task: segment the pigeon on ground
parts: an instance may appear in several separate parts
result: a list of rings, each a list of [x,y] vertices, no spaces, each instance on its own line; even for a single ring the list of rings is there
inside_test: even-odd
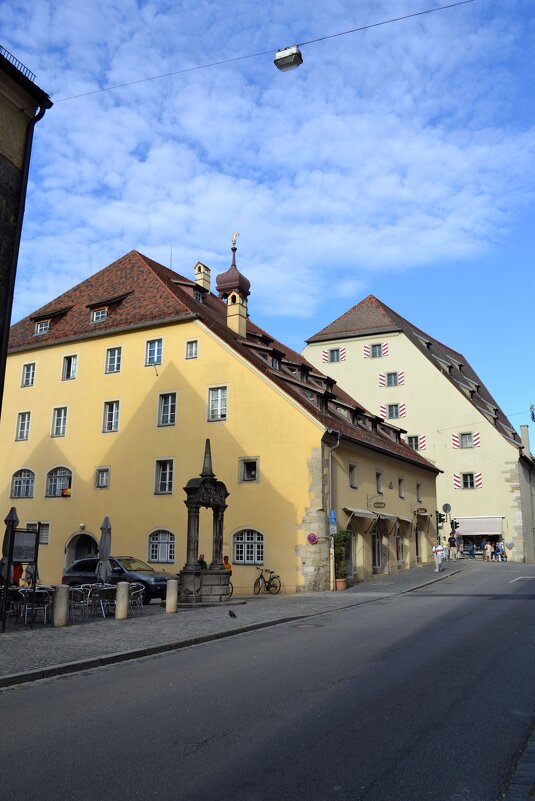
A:
[[[238,616],[231,610],[230,609],[228,613],[231,618],[235,618]]]

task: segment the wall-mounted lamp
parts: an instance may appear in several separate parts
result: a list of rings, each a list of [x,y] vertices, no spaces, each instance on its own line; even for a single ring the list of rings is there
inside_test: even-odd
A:
[[[79,522],[79,527],[81,530],[85,529],[85,523],[81,522],[80,524]]]
[[[303,63],[303,58],[299,48],[297,45],[277,50],[274,63],[277,68],[282,71],[289,71],[295,69]]]

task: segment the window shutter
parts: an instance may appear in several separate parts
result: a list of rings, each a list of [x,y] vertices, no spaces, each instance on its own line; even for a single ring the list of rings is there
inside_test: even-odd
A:
[[[399,407],[399,416],[401,417],[405,417],[406,415],[406,404],[404,403],[400,403],[398,409]]]
[[[386,419],[386,404],[381,404],[380,407],[379,416],[383,418],[384,419]]]
[[[382,387],[386,386],[386,373],[382,372],[383,373],[379,373],[379,386]]]
[[[478,432],[473,432],[472,438],[473,440],[473,447],[480,447],[480,433]]]
[[[419,435],[418,440],[418,446],[419,450],[423,450],[426,449],[426,435]]]
[[[454,489],[461,489],[462,483],[462,478],[461,474],[457,473],[456,472],[453,476],[453,483]]]
[[[384,342],[383,344],[382,342],[382,355],[384,356],[388,356],[389,354],[389,344],[388,342]]]
[[[404,371],[398,371],[398,385],[404,385],[405,381],[405,376]]]
[[[346,351],[345,347],[340,347],[339,351],[339,355],[340,361],[345,361],[346,359]]]
[[[451,436],[451,444],[453,449],[458,449],[460,446],[460,435],[457,433],[453,433]]]
[[[363,347],[363,357],[366,358],[370,358],[371,354],[371,349],[370,345],[365,344]]]
[[[329,360],[329,354],[328,350],[324,349],[323,351],[322,349],[322,361],[323,363],[327,363]]]
[[[478,488],[482,488],[483,484],[482,479],[482,473],[477,471],[474,475],[474,479],[475,487]]]

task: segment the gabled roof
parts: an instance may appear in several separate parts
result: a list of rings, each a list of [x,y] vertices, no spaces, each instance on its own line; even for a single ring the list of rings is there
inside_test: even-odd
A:
[[[492,423],[506,440],[521,449],[522,445],[521,440],[515,429],[479,377],[462,354],[450,348],[415,326],[374,296],[370,295],[350,309],[340,317],[307,340],[307,343],[321,343],[344,338],[367,337],[393,332],[402,332],[435,367],[466,397],[479,413]]]
[[[9,346],[10,353],[47,347],[61,343],[103,336],[123,331],[198,319],[236,352],[266,375],[285,393],[303,407],[329,431],[339,432],[348,439],[437,473],[441,471],[400,440],[400,430],[372,414],[335,384],[334,380],[320,372],[301,355],[276,340],[248,319],[246,336],[242,337],[227,326],[227,305],[214,294],[202,289],[189,280],[136,251],[132,251],[11,327]],[[109,306],[106,319],[91,322],[91,310],[97,306]],[[45,333],[36,335],[36,319],[41,321],[50,319],[50,329]]]

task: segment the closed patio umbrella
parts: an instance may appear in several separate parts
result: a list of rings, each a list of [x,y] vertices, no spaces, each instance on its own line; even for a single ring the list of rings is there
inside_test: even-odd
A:
[[[111,575],[112,570],[110,561],[111,545],[111,525],[108,517],[106,515],[101,527],[101,536],[99,546],[99,560],[96,567],[96,574],[98,579],[103,583],[107,583]]]

